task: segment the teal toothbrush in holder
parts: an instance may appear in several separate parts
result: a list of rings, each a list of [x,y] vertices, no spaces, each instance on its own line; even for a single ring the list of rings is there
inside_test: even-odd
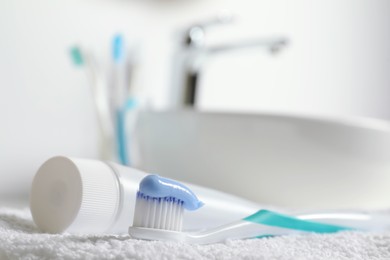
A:
[[[110,103],[108,99],[108,93],[106,77],[102,72],[93,54],[80,46],[73,46],[70,50],[70,56],[75,66],[80,67],[84,69],[90,85],[96,113],[98,120],[99,130],[101,137],[100,157],[105,160],[114,160],[114,144],[113,142],[115,134],[112,117]]]
[[[124,165],[131,165],[129,146],[130,139],[128,135],[130,130],[126,126],[128,125],[126,121],[127,115],[130,111],[135,110],[137,104],[135,99],[129,96],[129,77],[128,75],[129,69],[127,60],[124,37],[120,34],[114,36],[112,44],[112,53],[113,61],[111,98],[112,104],[113,118],[115,118],[116,142],[118,157],[119,162]]]
[[[109,73],[104,73],[92,54],[79,46],[75,46],[69,51],[74,65],[85,68],[86,73],[92,87],[92,93],[102,137],[101,159],[117,161],[125,166],[131,164],[129,148],[130,139],[129,137],[132,126],[130,120],[126,120],[130,112],[134,112],[138,104],[134,98],[129,96],[129,84],[130,78],[129,76],[130,68],[126,54],[126,49],[123,35],[118,34],[114,36],[112,43],[112,65]]]

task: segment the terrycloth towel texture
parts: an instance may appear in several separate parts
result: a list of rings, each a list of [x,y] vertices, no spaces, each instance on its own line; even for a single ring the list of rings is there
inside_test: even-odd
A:
[[[29,210],[19,210],[2,208],[0,212],[0,259],[129,259],[390,259],[390,232],[379,233],[345,232],[324,235],[314,234],[295,236],[288,236],[238,241],[228,241],[224,243],[209,245],[191,245],[166,242],[141,241],[132,239],[125,235],[73,235],[69,234],[53,235],[40,233],[32,221]]]

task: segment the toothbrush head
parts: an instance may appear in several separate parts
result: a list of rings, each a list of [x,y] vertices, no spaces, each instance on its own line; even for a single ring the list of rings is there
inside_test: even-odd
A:
[[[84,60],[81,49],[79,47],[75,46],[70,49],[70,51],[71,57],[74,64],[78,66],[82,66],[84,64]]]
[[[161,198],[151,197],[144,194],[138,191],[136,201],[133,226],[138,227],[167,230],[176,231],[181,231],[182,229],[183,217],[184,209],[182,200],[172,197],[165,197]]]
[[[112,44],[112,51],[113,59],[115,62],[116,63],[120,62],[124,57],[125,53],[124,42],[124,37],[120,34],[118,34],[114,36]]]
[[[181,241],[185,235],[182,232],[184,210],[196,210],[204,205],[189,188],[182,184],[173,180],[161,177],[157,175],[148,175],[141,181],[139,190],[137,193],[134,217],[133,226],[129,228],[129,233],[132,237],[151,240],[160,239],[176,240]]]

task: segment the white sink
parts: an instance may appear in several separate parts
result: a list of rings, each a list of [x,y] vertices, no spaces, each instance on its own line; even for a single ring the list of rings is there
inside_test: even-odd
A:
[[[265,114],[241,114],[207,113],[188,111],[168,112],[144,112],[140,114],[137,130],[141,158],[140,167],[150,172],[181,180],[208,186],[245,197],[261,203],[282,206],[302,208],[381,208],[390,207],[390,122],[371,119],[325,119]]]

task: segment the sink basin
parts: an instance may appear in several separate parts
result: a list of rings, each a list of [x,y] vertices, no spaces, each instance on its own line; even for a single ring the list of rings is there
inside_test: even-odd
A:
[[[165,176],[214,188],[241,196],[263,204],[295,208],[385,208],[390,206],[390,123],[382,120],[349,118],[339,119],[323,119],[272,114],[246,114],[212,113],[189,111],[145,112],[140,114],[136,132],[141,160],[138,166],[147,171]]]

